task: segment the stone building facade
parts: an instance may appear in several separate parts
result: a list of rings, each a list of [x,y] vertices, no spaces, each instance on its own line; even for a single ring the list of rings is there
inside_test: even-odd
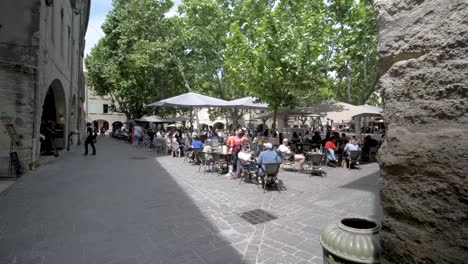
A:
[[[15,1],[0,1],[0,118],[2,123],[11,123],[15,125],[20,145],[13,148],[19,156],[21,162],[25,168],[34,168],[39,160],[41,146],[40,137],[41,129],[45,122],[53,122],[57,129],[62,148],[67,148],[69,131],[76,130],[84,130],[84,112],[82,107],[85,97],[83,66],[83,59],[85,44],[84,39],[89,18],[90,0],[17,0]],[[9,138],[4,130],[3,124],[0,124],[0,174],[4,174],[8,166],[9,148]]]
[[[385,121],[387,125],[387,136],[379,155],[381,170],[381,203],[384,210],[382,237],[384,258],[387,263],[467,263],[468,259],[468,0],[377,0],[375,5],[379,23],[379,45],[381,81],[383,92]]]
[[[86,86],[86,98],[84,106],[86,113],[86,121],[92,123],[95,128],[100,130],[103,126],[107,130],[111,130],[114,123],[118,122],[125,123],[127,119],[125,114],[113,111],[113,104],[112,100],[110,96],[98,96],[93,93],[92,89]]]

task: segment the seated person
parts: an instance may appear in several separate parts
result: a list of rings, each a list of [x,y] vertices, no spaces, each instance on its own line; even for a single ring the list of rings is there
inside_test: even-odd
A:
[[[292,152],[291,151],[289,146],[288,145],[288,139],[284,138],[286,139],[283,139],[283,144],[280,145],[277,150],[282,153],[285,159],[292,161],[298,162],[299,164],[299,169],[302,170],[305,162],[305,156],[301,154],[295,154]]]
[[[196,137],[192,140],[192,148],[203,148],[204,146],[199,137],[198,136]]]
[[[263,150],[260,154],[257,159],[257,164],[264,164],[277,163],[281,163],[281,159],[278,154],[274,151],[272,149],[273,147],[271,143],[264,143],[263,146]],[[260,176],[264,176],[264,170],[260,168],[259,169],[259,174]]]
[[[241,151],[238,154],[238,158],[237,171],[237,175],[239,175],[240,171],[244,165],[244,164],[248,164],[246,163],[251,160],[252,154],[252,153],[250,150],[250,146],[247,144],[243,144],[242,147]]]
[[[336,163],[335,151],[337,150],[336,142],[336,138],[333,136],[332,136],[329,141],[326,142],[324,147],[328,150],[328,160],[334,163]]]
[[[204,146],[199,137],[197,135],[192,141],[192,149],[202,149]],[[195,150],[192,154],[191,159],[192,160],[196,163],[194,164],[199,164],[200,162],[200,160],[194,160],[199,158],[195,155]]]
[[[298,136],[297,132],[293,132],[292,138],[291,139],[291,143],[295,143],[296,144],[300,142],[301,141],[299,136]],[[283,140],[284,142],[284,139]]]
[[[362,160],[365,161],[369,161],[369,157],[370,147],[373,147],[378,146],[378,141],[374,139],[369,135],[367,135],[364,139],[364,145],[362,151]]]
[[[322,139],[319,131],[315,131],[314,134],[314,135],[311,140],[311,143],[317,145],[321,145],[322,143]]]
[[[213,149],[212,148],[212,141],[211,139],[207,139],[205,142],[205,144],[203,148],[203,152],[208,153],[212,153]]]
[[[349,141],[349,143],[347,143],[344,149],[346,163],[346,167],[349,168],[350,164],[350,155],[351,151],[359,151],[360,149],[360,147],[358,145],[356,140],[352,138]]]

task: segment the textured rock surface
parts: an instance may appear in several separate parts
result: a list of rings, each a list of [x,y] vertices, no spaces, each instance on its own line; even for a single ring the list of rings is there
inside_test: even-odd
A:
[[[382,205],[384,209],[384,222],[382,234],[385,261],[393,263],[466,263],[468,259],[468,0],[376,0],[375,6],[379,21],[379,51],[381,58],[380,69],[383,75],[381,79],[385,103],[385,118],[388,125],[387,138],[379,154],[382,169],[381,186]]]

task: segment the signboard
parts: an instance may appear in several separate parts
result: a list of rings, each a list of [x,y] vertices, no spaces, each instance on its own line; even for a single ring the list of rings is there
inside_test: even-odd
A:
[[[22,173],[21,168],[21,164],[19,160],[19,158],[17,152],[11,152],[10,154],[11,170],[13,170],[16,174],[18,176]]]
[[[12,144],[15,145],[19,146],[20,144],[18,140],[17,139],[17,134],[15,129],[14,124],[6,124],[4,123],[5,130],[6,130],[10,138]]]

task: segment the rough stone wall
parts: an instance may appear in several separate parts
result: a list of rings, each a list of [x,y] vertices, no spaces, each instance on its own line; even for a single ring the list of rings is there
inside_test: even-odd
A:
[[[381,201],[384,211],[384,219],[382,237],[385,261],[392,263],[467,263],[468,259],[468,0],[376,0],[375,6],[379,24],[379,54],[381,58],[380,70],[383,75],[381,81],[385,106],[385,120],[388,124],[387,137],[380,152],[381,178]]]
[[[20,142],[22,146],[14,146],[13,151],[17,152],[20,160],[24,169],[27,169],[31,159],[30,152],[32,148],[31,136],[33,128],[34,95],[33,90],[36,81],[34,71],[28,68],[12,66],[2,66],[0,69],[0,93],[2,97],[1,101],[0,112],[0,175],[6,175],[8,171],[9,157],[10,139],[4,128],[2,123],[14,123],[17,134],[17,138]]]

